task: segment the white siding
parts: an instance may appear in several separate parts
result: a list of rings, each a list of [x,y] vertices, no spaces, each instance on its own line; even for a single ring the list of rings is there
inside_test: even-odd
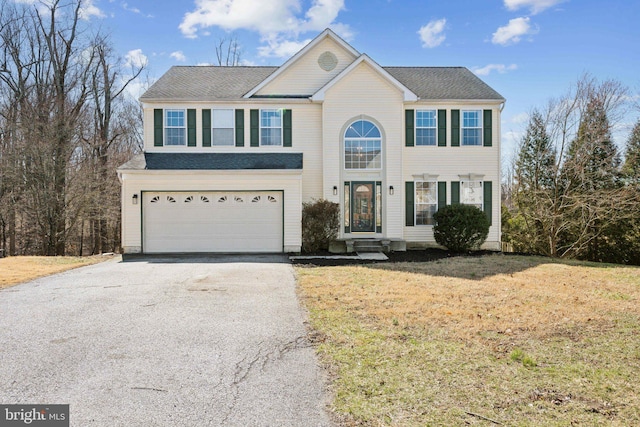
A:
[[[303,201],[322,198],[322,105],[309,103],[258,103],[227,104],[146,104],[144,110],[144,146],[146,152],[155,153],[170,153],[175,152],[198,153],[211,153],[216,152],[235,153],[248,152],[255,153],[278,152],[303,153],[303,186],[302,193]],[[153,112],[154,108],[191,108],[196,109],[196,122],[197,147],[192,147],[181,146],[177,147],[153,147]],[[250,110],[263,108],[292,109],[292,147],[250,147]],[[244,147],[222,146],[202,147],[202,109],[212,108],[229,109],[244,109]]]
[[[451,202],[450,182],[455,181],[460,181],[460,175],[474,174],[483,176],[482,181],[492,181],[492,223],[486,243],[492,248],[499,248],[500,232],[500,117],[499,109],[495,105],[469,104],[407,104],[406,109],[447,109],[447,147],[429,146],[423,146],[405,147],[403,141],[403,162],[404,166],[402,191],[403,207],[406,196],[404,182],[414,180],[414,175],[428,174],[437,176],[437,181],[445,181],[447,185],[447,203]],[[492,109],[492,147],[476,146],[469,146],[451,147],[451,109],[476,109],[480,110]],[[404,238],[409,242],[433,242],[433,235],[432,226],[404,226]]]
[[[324,197],[335,202],[342,201],[343,182],[347,180],[382,180],[383,216],[383,236],[390,238],[402,238],[402,229],[403,207],[401,203],[402,192],[399,191],[402,184],[402,160],[403,94],[366,63],[362,63],[328,90],[323,105],[323,142],[324,176]],[[383,136],[383,171],[367,172],[346,172],[343,165],[342,140],[346,125],[362,116],[380,125]],[[333,196],[333,186],[339,186],[338,196]],[[388,186],[394,186],[395,194],[390,196],[388,190]]]
[[[273,94],[278,95],[312,95],[343,70],[354,61],[355,57],[336,42],[328,38],[326,38],[315,46],[278,76],[271,82],[256,93],[259,95],[269,95]],[[332,52],[337,58],[338,62],[334,70],[326,71],[321,68],[318,63],[319,56],[326,51]]]

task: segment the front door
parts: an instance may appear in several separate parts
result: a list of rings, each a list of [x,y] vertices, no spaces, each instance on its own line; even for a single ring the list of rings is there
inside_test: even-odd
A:
[[[376,232],[376,220],[375,216],[376,212],[375,201],[375,182],[351,182],[351,199],[352,203],[351,216],[351,232]]]

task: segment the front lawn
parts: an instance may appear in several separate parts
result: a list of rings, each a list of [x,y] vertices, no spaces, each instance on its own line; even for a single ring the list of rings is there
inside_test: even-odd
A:
[[[3,258],[0,259],[0,289],[12,286],[16,284],[79,267],[105,261],[113,257],[106,254],[88,257],[74,257],[70,256],[60,257],[28,256],[19,256]]]
[[[296,266],[301,298],[309,311],[319,354],[332,375],[333,409],[343,425],[443,426],[466,425],[554,426],[583,425],[640,425],[640,292],[640,268],[562,261],[533,257],[488,255],[480,257],[458,257],[423,263],[384,263],[359,266],[320,267]]]

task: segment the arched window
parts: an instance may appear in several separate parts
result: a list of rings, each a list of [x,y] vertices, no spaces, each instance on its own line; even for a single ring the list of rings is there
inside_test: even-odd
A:
[[[345,169],[381,169],[381,133],[377,126],[371,122],[366,120],[359,120],[354,122],[346,129],[344,137]]]

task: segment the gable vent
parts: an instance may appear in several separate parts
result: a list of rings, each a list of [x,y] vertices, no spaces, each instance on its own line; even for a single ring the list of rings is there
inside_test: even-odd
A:
[[[329,51],[326,51],[320,55],[318,59],[318,63],[321,68],[327,72],[333,70],[337,66],[338,62],[336,55]]]

